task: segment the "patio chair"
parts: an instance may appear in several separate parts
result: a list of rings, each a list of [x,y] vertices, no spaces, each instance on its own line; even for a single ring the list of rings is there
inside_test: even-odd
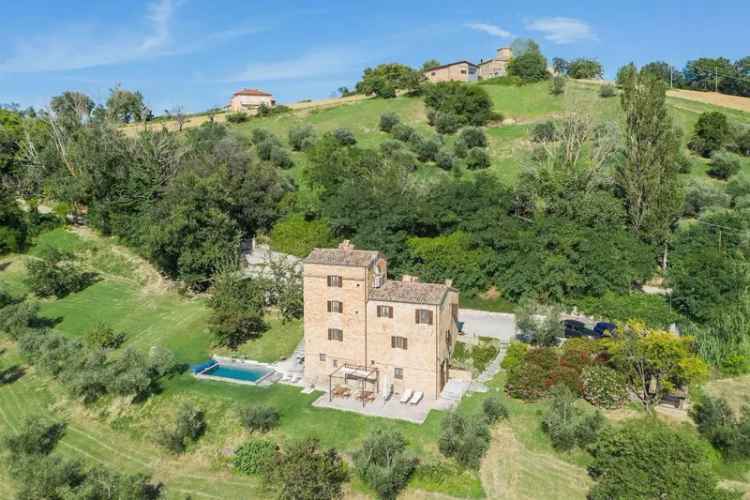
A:
[[[400,400],[401,404],[407,404],[412,397],[414,393],[412,389],[407,389],[403,394]]]
[[[417,405],[422,399],[424,395],[422,391],[417,391],[411,398],[409,402],[410,402],[411,405]]]
[[[351,391],[348,387],[344,387],[341,393],[341,397],[346,398],[352,397],[351,396]]]

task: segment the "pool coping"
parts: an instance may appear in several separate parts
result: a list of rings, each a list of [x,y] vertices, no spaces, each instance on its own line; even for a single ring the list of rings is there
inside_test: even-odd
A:
[[[233,383],[243,385],[247,385],[258,386],[268,378],[277,372],[274,367],[268,363],[257,362],[252,360],[239,359],[216,355],[213,355],[209,358],[215,362],[197,373],[193,373],[194,377],[199,379]],[[268,369],[268,372],[258,379],[254,381],[243,380],[224,377],[218,377],[204,373],[216,366],[221,364],[228,365],[251,365],[254,367],[260,367]]]

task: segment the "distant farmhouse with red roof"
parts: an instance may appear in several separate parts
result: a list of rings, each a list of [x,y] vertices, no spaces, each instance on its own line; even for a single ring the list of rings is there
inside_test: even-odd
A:
[[[228,107],[231,112],[240,112],[255,111],[263,104],[269,107],[273,107],[276,103],[272,94],[256,89],[241,89],[233,94],[232,98],[230,100]]]

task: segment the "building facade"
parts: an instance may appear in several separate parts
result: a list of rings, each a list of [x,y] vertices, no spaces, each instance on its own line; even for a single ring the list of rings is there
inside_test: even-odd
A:
[[[228,107],[231,112],[251,112],[255,111],[263,104],[272,107],[276,104],[272,94],[256,89],[243,89],[234,93],[229,103]]]
[[[460,61],[427,69],[423,73],[426,79],[432,82],[455,81],[474,81],[478,79],[478,66],[468,61]]]
[[[315,249],[304,261],[304,310],[305,384],[328,388],[333,373],[342,368],[373,373],[379,390],[391,386],[397,395],[409,389],[423,392],[426,399],[437,399],[448,378],[450,361],[458,331],[457,320],[460,294],[449,283],[439,284],[420,283],[416,278],[406,276],[400,281],[387,279],[387,260],[379,252],[354,249],[347,241],[336,249]]]
[[[507,67],[512,57],[512,52],[510,48],[498,48],[495,58],[480,62],[479,67],[478,75],[480,79],[486,79],[495,77],[504,76],[507,74]]]

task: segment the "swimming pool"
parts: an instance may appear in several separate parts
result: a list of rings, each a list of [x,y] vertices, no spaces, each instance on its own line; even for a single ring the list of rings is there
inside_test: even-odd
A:
[[[258,384],[274,373],[274,370],[268,367],[257,364],[246,362],[233,362],[221,360],[211,360],[214,361],[200,365],[202,369],[199,371],[194,371],[194,375],[198,378],[225,381],[243,384]]]

